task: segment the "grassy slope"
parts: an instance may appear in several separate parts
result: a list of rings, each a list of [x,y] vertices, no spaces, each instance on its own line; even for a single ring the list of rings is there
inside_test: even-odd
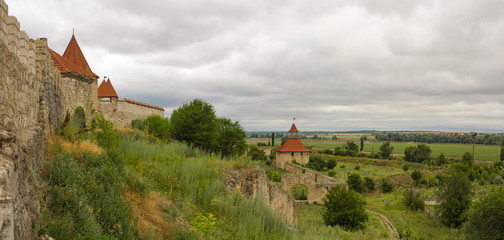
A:
[[[434,143],[432,144],[428,144],[432,150],[432,156],[437,156],[442,153],[449,158],[460,158],[466,152],[472,153],[472,145],[468,144],[446,144]],[[477,160],[490,161],[496,161],[500,160],[500,146],[476,145],[475,150]],[[303,144],[308,147],[319,148],[327,148],[332,149],[338,146],[340,146],[346,143],[347,139],[340,138],[340,140],[335,140],[323,139],[319,140],[309,139],[302,139]],[[393,154],[403,154],[406,147],[411,146],[415,146],[419,143],[395,142],[390,143],[394,148]],[[366,141],[364,147],[364,151],[371,152],[379,152],[379,148],[383,142],[373,141]],[[247,144],[256,144],[259,142],[263,142],[267,143],[269,139],[267,138],[247,138]],[[360,140],[348,137],[348,140],[355,141],[358,145]],[[281,139],[276,139],[277,147],[280,146]]]

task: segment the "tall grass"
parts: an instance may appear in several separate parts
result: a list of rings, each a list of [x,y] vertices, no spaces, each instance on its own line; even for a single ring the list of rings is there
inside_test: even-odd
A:
[[[263,201],[256,199],[245,199],[238,195],[227,192],[223,182],[227,169],[244,163],[229,160],[224,162],[217,156],[213,156],[183,144],[174,142],[167,144],[158,142],[150,143],[137,137],[125,136],[120,141],[120,150],[125,158],[128,167],[128,171],[152,185],[153,189],[162,193],[175,203],[172,207],[178,208],[170,211],[189,219],[201,212],[212,213],[217,217],[217,231],[215,235],[215,239],[290,239],[287,225],[276,215],[272,213]]]

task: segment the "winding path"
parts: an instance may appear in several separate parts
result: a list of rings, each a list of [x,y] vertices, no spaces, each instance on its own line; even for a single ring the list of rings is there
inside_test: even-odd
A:
[[[381,224],[387,230],[389,237],[389,239],[393,240],[394,239],[398,239],[399,237],[398,231],[397,230],[394,226],[388,219],[388,218],[381,214],[377,212],[373,211],[369,209],[365,209],[369,212],[378,216]]]

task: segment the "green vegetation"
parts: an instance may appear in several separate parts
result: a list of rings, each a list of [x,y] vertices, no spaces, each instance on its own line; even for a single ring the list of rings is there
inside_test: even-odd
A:
[[[379,149],[380,149],[380,153],[381,158],[386,159],[390,158],[391,154],[393,153],[394,147],[390,145],[390,142],[386,142],[382,144]]]
[[[331,189],[324,199],[324,206],[325,210],[323,214],[323,217],[326,224],[331,226],[338,225],[352,231],[365,228],[364,224],[368,219],[369,215],[365,212],[364,207],[365,201],[360,195],[352,190],[347,190],[345,186],[337,185]]]
[[[403,200],[404,204],[409,210],[416,211],[422,211],[425,209],[425,205],[424,201],[421,197],[421,194],[412,189],[408,190],[403,193]]]
[[[502,187],[491,192],[480,200],[475,202],[467,214],[467,221],[464,225],[463,230],[466,235],[471,239],[502,239],[504,236],[504,195],[504,189]]]
[[[352,173],[354,174],[349,175],[347,181],[347,182],[349,189],[356,191],[354,192],[363,193],[365,189],[365,188],[364,184],[360,175],[356,173]]]
[[[390,181],[386,179],[382,179],[381,186],[381,191],[384,193],[389,193],[393,191],[394,190],[394,186]]]
[[[458,227],[465,221],[466,217],[464,213],[470,207],[471,201],[470,195],[471,193],[471,183],[469,179],[465,174],[459,173],[454,173],[443,178],[441,186],[439,195],[441,203],[440,208],[441,219],[443,223],[451,227]]]
[[[424,144],[419,144],[416,146],[410,146],[406,148],[404,152],[405,156],[405,160],[409,162],[416,162],[421,163],[430,159],[430,155],[432,151],[428,145]]]
[[[141,119],[133,120],[131,124],[134,128],[144,131],[157,138],[164,139],[169,139],[171,135],[172,127],[172,126],[168,118],[165,118],[161,116],[157,115],[151,115],[145,119]]]
[[[296,184],[298,185],[293,186],[291,190],[292,195],[295,200],[307,200],[307,198],[308,188],[304,185],[300,184]]]

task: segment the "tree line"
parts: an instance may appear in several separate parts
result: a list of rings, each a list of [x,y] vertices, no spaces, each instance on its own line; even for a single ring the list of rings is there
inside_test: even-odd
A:
[[[406,133],[390,132],[388,133],[378,133],[374,134],[376,140],[381,141],[411,142],[439,143],[449,143],[472,144],[473,140],[471,133]],[[485,145],[500,145],[504,138],[503,134],[480,134],[475,137],[475,143]]]

